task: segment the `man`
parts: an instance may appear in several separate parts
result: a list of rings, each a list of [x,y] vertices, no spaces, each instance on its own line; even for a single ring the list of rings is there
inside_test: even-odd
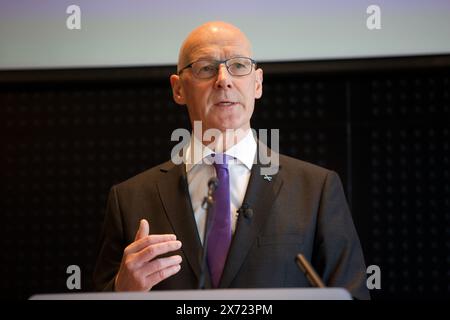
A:
[[[176,165],[170,161],[140,174],[111,188],[94,279],[97,289],[106,290],[196,289],[203,274],[206,288],[308,287],[309,283],[294,261],[296,256],[300,252],[310,261],[327,286],[347,288],[355,298],[363,299],[370,298],[365,283],[365,267],[361,247],[347,205],[340,180],[336,173],[280,154],[278,172],[272,176],[262,175],[261,170],[264,166],[256,157],[258,147],[250,129],[250,120],[253,113],[255,100],[262,96],[263,71],[253,62],[250,42],[236,26],[221,22],[209,22],[195,29],[187,38],[180,49],[177,74],[170,77],[175,102],[186,106],[193,126],[195,121],[201,121],[202,131],[194,135],[183,157],[187,163]],[[206,211],[202,202],[208,191],[208,180],[215,176],[219,177],[216,200],[212,210],[214,216],[209,234],[205,235]],[[205,131],[217,128],[223,135],[213,140],[205,138]],[[207,240],[206,271],[202,273],[202,244]],[[199,144],[203,146],[200,159],[193,159],[194,147]],[[227,129],[234,129],[230,134],[225,134]]]

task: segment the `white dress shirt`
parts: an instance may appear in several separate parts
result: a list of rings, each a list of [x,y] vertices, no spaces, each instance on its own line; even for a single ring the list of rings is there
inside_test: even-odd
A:
[[[216,176],[215,168],[209,160],[215,152],[209,148],[201,144],[198,139],[194,136],[187,147],[184,157],[190,196],[200,240],[203,244],[204,231],[206,218],[206,211],[202,206],[203,199],[207,195],[208,189],[207,184],[210,178]],[[234,234],[238,215],[237,211],[241,206],[245,195],[251,172],[257,148],[257,145],[251,129],[249,129],[246,135],[240,142],[228,149],[225,153],[235,159],[228,162],[230,185],[230,209],[232,233]],[[188,157],[191,153],[192,143],[196,146],[201,145],[203,148],[201,156],[197,161],[188,161]]]

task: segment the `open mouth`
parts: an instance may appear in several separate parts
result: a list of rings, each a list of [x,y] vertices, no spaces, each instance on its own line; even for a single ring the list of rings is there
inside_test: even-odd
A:
[[[238,102],[230,101],[221,101],[219,102],[214,104],[215,106],[224,107],[230,107],[234,106],[238,104]]]

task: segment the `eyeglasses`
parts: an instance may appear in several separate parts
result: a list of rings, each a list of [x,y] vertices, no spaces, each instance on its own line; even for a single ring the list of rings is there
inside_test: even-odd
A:
[[[178,71],[179,76],[186,68],[191,68],[194,76],[200,79],[208,79],[214,77],[218,74],[219,66],[223,63],[226,67],[231,76],[246,76],[252,72],[253,65],[256,65],[256,61],[250,58],[244,57],[236,57],[220,61],[216,60],[201,59],[191,63]]]

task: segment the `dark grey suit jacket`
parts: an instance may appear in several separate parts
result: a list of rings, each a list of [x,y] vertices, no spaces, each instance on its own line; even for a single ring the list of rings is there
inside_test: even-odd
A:
[[[347,204],[339,177],[335,172],[280,154],[280,170],[270,182],[260,174],[261,164],[253,165],[250,180],[244,200],[253,210],[253,215],[250,219],[240,215],[220,284],[220,288],[251,288],[306,287],[311,285],[296,265],[295,256],[301,252],[312,264],[327,286],[347,288],[356,299],[369,299],[369,294],[366,285],[366,270],[361,247]],[[183,289],[193,289],[197,287],[200,268],[201,243],[198,234],[189,195],[184,165],[175,165],[170,161],[146,171],[111,188],[94,276],[95,287],[100,290],[113,290],[114,277],[119,268],[124,248],[134,240],[140,219],[145,218],[150,222],[150,234],[174,233],[182,243],[182,248],[177,252],[166,255],[180,254],[183,259],[181,271],[155,286],[152,290]],[[210,280],[207,275],[205,287],[210,288]]]

